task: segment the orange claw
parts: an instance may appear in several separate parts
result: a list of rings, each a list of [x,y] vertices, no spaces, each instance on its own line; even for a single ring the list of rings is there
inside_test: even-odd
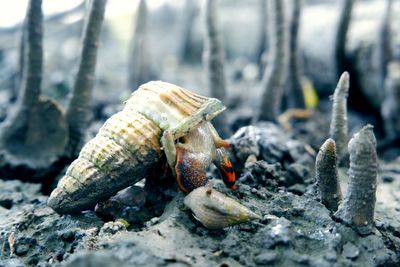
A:
[[[236,189],[236,184],[235,186],[236,179],[236,175],[233,168],[232,163],[228,160],[226,161],[224,161],[221,165],[221,172],[223,180],[227,187],[233,190]]]
[[[236,179],[236,175],[234,169],[230,160],[229,159],[228,154],[224,149],[220,148],[221,149],[217,149],[217,158],[215,161],[215,163],[219,170],[223,180],[227,187],[231,189],[236,189],[236,184],[235,186]]]

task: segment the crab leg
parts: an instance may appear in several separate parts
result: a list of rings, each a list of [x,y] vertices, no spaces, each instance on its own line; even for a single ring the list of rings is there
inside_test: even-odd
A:
[[[220,148],[223,147],[227,148],[231,147],[231,143],[227,140],[222,139],[219,135],[215,128],[214,127],[211,123],[207,123],[207,124],[209,128],[216,147],[216,148]]]

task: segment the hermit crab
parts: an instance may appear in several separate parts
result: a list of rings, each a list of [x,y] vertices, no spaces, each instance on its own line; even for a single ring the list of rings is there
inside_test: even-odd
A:
[[[78,157],[68,168],[65,175],[59,182],[56,189],[52,192],[48,200],[48,205],[60,213],[72,213],[92,208],[99,202],[105,200],[114,195],[119,191],[145,178],[161,158],[165,156],[172,173],[176,178],[179,187],[183,192],[188,193],[198,187],[204,186],[207,182],[206,170],[212,162],[218,167],[225,183],[231,189],[235,189],[235,174],[225,148],[231,146],[229,142],[220,138],[210,121],[226,108],[218,99],[204,97],[172,84],[159,81],[153,81],[142,85],[132,94],[125,104],[123,110],[109,118],[101,128],[96,136],[83,147]]]

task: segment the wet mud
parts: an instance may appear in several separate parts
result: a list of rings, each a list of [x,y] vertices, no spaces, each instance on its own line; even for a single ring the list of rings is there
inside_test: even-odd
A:
[[[14,181],[0,181],[0,266],[178,266],[397,266],[400,262],[400,189],[400,171],[398,162],[386,163],[381,161],[378,178],[377,201],[375,215],[375,226],[372,232],[366,235],[334,218],[332,214],[317,198],[314,174],[315,150],[307,144],[298,140],[271,122],[240,128],[231,139],[233,146],[232,152],[239,176],[236,190],[228,190],[212,168],[209,173],[215,189],[238,201],[261,216],[262,219],[219,230],[210,230],[203,227],[183,204],[184,193],[178,192],[175,184],[159,185],[167,194],[161,194],[158,190],[142,192],[143,182],[131,190],[138,192],[135,206],[146,202],[141,198],[153,196],[153,201],[147,201],[147,209],[139,210],[137,216],[123,218],[117,214],[113,221],[101,220],[94,211],[86,211],[76,215],[59,215],[46,205],[47,197],[41,194],[40,185]],[[342,188],[346,188],[346,167],[339,171]],[[158,183],[153,181],[152,188],[156,187]],[[162,201],[165,205],[157,206]]]

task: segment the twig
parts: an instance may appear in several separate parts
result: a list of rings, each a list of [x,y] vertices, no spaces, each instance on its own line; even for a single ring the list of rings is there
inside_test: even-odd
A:
[[[10,250],[10,257],[12,257],[14,255],[15,251],[15,242],[16,240],[15,233],[16,232],[12,231],[9,236],[8,239],[9,246]]]
[[[292,129],[292,125],[290,124],[290,120],[293,119],[309,119],[313,114],[313,110],[305,109],[288,109],[283,113],[279,115],[277,120],[282,127],[287,130],[291,130]]]

